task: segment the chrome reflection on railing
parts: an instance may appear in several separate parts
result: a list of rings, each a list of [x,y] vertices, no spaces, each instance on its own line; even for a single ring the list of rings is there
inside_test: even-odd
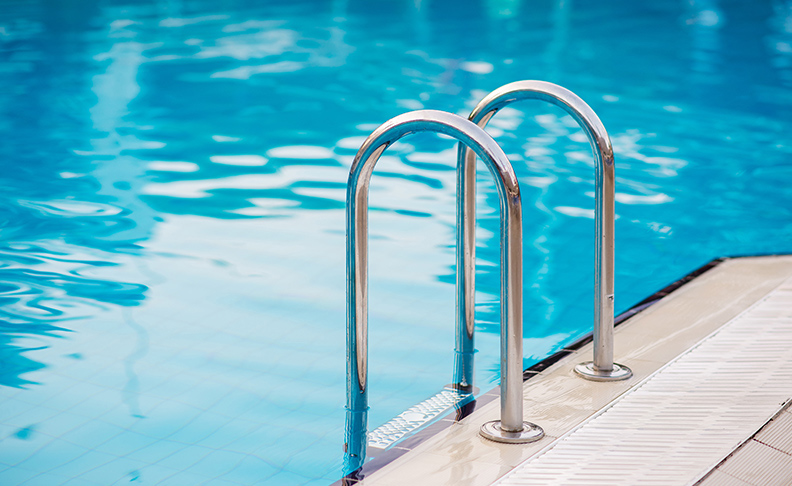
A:
[[[422,110],[407,113],[393,118],[379,127],[366,139],[352,162],[347,187],[346,211],[347,257],[347,387],[346,446],[345,468],[348,473],[359,468],[365,459],[368,400],[367,371],[368,341],[367,337],[368,195],[370,179],[376,163],[387,147],[406,135],[421,131],[437,132],[454,137],[482,159],[495,178],[500,204],[501,286],[501,422],[486,424],[492,431],[489,438],[511,442],[528,442],[543,437],[542,429],[523,420],[522,378],[522,212],[519,185],[511,165],[503,151],[483,129],[459,116],[440,111]]]
[[[594,361],[579,364],[574,370],[582,377],[596,381],[624,380],[632,376],[631,369],[613,362],[614,279],[614,211],[615,188],[613,151],[608,134],[595,112],[580,98],[569,90],[549,82],[537,81],[518,81],[500,87],[483,98],[469,115],[469,120],[483,128],[497,111],[518,100],[543,100],[561,108],[573,117],[583,129],[591,144],[595,158],[595,304],[593,333]],[[473,383],[475,267],[475,174],[476,154],[460,143],[458,151],[457,174],[457,226],[458,238],[457,265],[457,306],[456,351],[454,383],[461,388]]]

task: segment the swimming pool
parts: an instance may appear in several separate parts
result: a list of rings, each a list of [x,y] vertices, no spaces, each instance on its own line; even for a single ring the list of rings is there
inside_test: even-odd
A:
[[[2,132],[1,255],[0,482],[4,484],[327,484],[341,475],[344,413],[344,191],[349,163],[364,137],[380,123],[404,111],[428,107],[465,115],[489,90],[518,79],[544,79],[572,89],[592,106],[607,127],[617,156],[616,309],[620,311],[716,256],[791,252],[792,6],[783,2],[609,2],[390,2],[372,7],[371,2],[121,1],[73,2],[0,0],[0,128]],[[451,379],[454,311],[454,148],[450,140],[416,135],[387,150],[372,181],[370,229],[370,363],[372,428],[440,390]],[[530,364],[591,330],[593,163],[585,136],[559,109],[528,102],[498,114],[487,128],[509,154],[522,183],[525,236],[525,357]],[[477,380],[479,388],[489,389],[498,377],[497,206],[494,186],[482,167],[479,188]]]

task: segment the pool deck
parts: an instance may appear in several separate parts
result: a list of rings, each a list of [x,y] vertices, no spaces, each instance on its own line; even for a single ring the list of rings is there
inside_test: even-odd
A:
[[[446,426],[393,461],[357,480],[349,479],[344,482],[368,486],[417,485],[663,484],[742,485],[791,484],[792,472],[792,413],[783,410],[792,398],[792,256],[729,258],[615,328],[615,360],[630,367],[635,375],[628,381],[608,383],[592,382],[577,378],[572,370],[576,363],[592,359],[592,344],[586,344],[524,382],[524,418],[543,427],[547,436],[538,442],[522,445],[498,444],[477,435],[481,423],[499,418],[499,401],[489,394],[481,398],[475,412],[460,420],[445,419]]]

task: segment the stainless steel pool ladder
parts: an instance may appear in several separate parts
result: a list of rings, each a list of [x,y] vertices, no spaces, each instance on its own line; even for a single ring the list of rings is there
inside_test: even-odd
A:
[[[473,123],[456,115],[439,111],[421,110],[407,113],[393,118],[374,130],[364,142],[353,160],[347,185],[346,213],[347,255],[347,348],[346,462],[345,471],[356,471],[364,462],[366,450],[368,398],[367,360],[368,356],[367,320],[368,290],[367,286],[368,252],[368,192],[371,175],[378,160],[387,147],[406,135],[422,131],[441,133],[455,138],[481,158],[495,179],[500,204],[501,291],[501,421],[487,424],[491,439],[507,442],[528,442],[540,439],[544,434],[541,428],[523,420],[522,381],[522,261],[522,211],[519,185],[512,166],[500,146],[485,132]],[[458,252],[461,242],[457,240]]]
[[[483,128],[499,110],[516,101],[525,100],[543,100],[561,108],[575,119],[588,136],[595,158],[595,285],[593,340],[593,361],[576,365],[575,372],[582,377],[596,381],[612,381],[628,379],[632,374],[630,368],[613,362],[614,292],[614,257],[615,183],[613,151],[609,136],[597,115],[583,100],[569,90],[549,82],[528,80],[510,83],[495,90],[483,98],[469,115],[469,120]],[[463,144],[459,144],[457,167],[457,240],[462,246],[457,251],[457,316],[454,384],[462,390],[473,384],[475,269],[475,206],[476,154]]]

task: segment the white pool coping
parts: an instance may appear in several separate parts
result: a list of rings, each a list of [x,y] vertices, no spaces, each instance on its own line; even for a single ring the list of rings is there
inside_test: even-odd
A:
[[[596,467],[605,453],[614,461],[605,470],[621,471],[630,455],[620,448],[632,439],[636,451],[654,448],[654,442],[641,439],[654,421],[642,422],[645,411],[635,412],[631,404],[642,401],[654,407],[654,412],[669,420],[683,420],[683,435],[672,436],[673,430],[659,430],[659,442],[682,451],[698,437],[697,431],[714,430],[710,438],[717,443],[710,454],[696,462],[687,453],[674,457],[675,464],[666,464],[669,470],[679,469],[679,461],[690,465],[682,484],[693,484],[765,424],[792,395],[792,363],[791,346],[769,346],[777,339],[792,337],[792,256],[730,259],[708,271],[617,328],[615,359],[633,369],[634,377],[627,382],[603,383],[584,381],[571,372],[576,363],[591,358],[591,344],[571,354],[524,384],[524,418],[545,428],[546,438],[529,445],[508,445],[491,442],[477,435],[480,424],[498,418],[499,402],[491,402],[358,482],[364,485],[490,485],[503,478],[501,484],[578,484],[569,479],[556,483],[534,481],[529,469],[554,465],[553,477],[563,471],[583,484],[617,484],[595,467],[592,476],[579,476],[589,458]],[[718,373],[718,369],[740,369],[745,359],[761,361],[764,346],[785,350],[774,358],[780,367],[774,376],[782,377],[789,387],[757,383],[756,394],[766,403],[754,413],[743,408],[737,394],[713,392],[718,402],[737,411],[746,423],[726,439],[719,430],[724,420],[714,408],[704,421],[665,408],[661,397],[641,398],[660,383],[667,384],[662,393],[683,404],[688,402],[680,395],[682,388],[705,395],[712,379],[733,375],[737,381],[747,379],[743,372]],[[612,435],[600,431],[618,412],[634,420],[624,425],[637,435],[629,441],[623,429],[612,429]],[[732,357],[742,342],[734,334],[748,338],[756,334],[758,355]],[[623,484],[641,484],[640,472],[628,477]],[[651,454],[633,453],[633,460],[645,464]],[[677,366],[688,366],[680,376],[673,368]],[[734,344],[727,353],[720,340]],[[771,326],[758,332],[757,322]],[[692,380],[683,386],[682,377]],[[698,354],[712,348],[708,355]],[[643,471],[657,471],[647,466]],[[702,413],[698,407],[688,409]]]

